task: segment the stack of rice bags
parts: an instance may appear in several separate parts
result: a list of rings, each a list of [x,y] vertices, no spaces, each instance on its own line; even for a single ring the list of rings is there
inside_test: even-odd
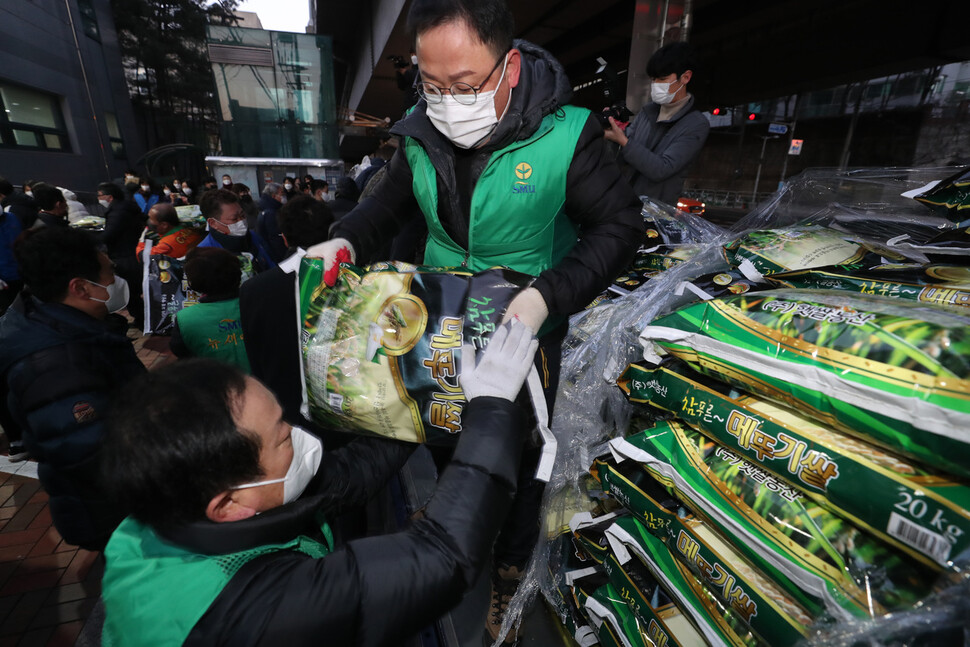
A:
[[[646,404],[665,419],[610,442],[610,454],[597,459],[589,470],[629,515],[574,518],[574,539],[599,566],[599,580],[575,579],[573,597],[612,609],[622,630],[621,605],[638,618],[640,635],[654,618],[636,614],[644,601],[669,600],[708,644],[788,645],[833,626],[861,625],[858,620],[924,612],[923,599],[953,582],[970,560],[970,293],[969,257],[947,251],[941,263],[915,262],[897,248],[814,222],[800,226],[754,231],[722,248],[730,268],[694,279],[689,290],[700,299],[652,322],[641,333],[645,362],[631,365],[618,382],[632,401]]]

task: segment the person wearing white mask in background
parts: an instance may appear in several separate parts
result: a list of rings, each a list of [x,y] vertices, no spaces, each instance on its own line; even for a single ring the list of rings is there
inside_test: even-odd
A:
[[[146,176],[142,176],[139,180],[139,190],[133,194],[133,199],[141,210],[147,216],[149,209],[160,200],[160,196],[153,190],[151,180]]]
[[[22,429],[24,446],[37,459],[40,482],[50,498],[50,509],[54,526],[66,542],[94,551],[101,550],[123,516],[102,490],[99,456],[105,420],[120,387],[146,371],[126,335],[127,321],[114,313],[126,306],[128,286],[123,278],[116,275],[110,258],[98,249],[96,238],[81,229],[47,227],[23,239],[15,254],[26,286],[0,320],[0,379],[8,385],[10,410]]]
[[[620,146],[619,157],[624,177],[638,195],[645,195],[675,206],[680,197],[687,171],[698,155],[708,136],[710,125],[706,117],[694,108],[694,97],[686,90],[695,66],[692,47],[685,42],[674,42],[656,51],[647,64],[647,73],[650,78],[649,99],[624,131],[613,117],[609,118],[610,128],[605,130],[604,137]]]
[[[277,266],[265,241],[257,232],[249,230],[245,214],[237,194],[225,189],[216,189],[204,192],[200,204],[200,212],[206,220],[209,233],[197,247],[220,247],[233,253],[242,258],[244,278]]]
[[[228,174],[223,174],[221,178],[222,187],[226,189],[231,189],[233,185],[232,177]]]
[[[459,380],[467,399],[454,459],[441,476],[422,517],[396,533],[349,539],[330,527],[343,513],[363,505],[398,471],[415,446],[382,438],[357,437],[339,449],[327,449],[312,432],[287,422],[275,396],[266,386],[230,365],[205,359],[184,360],[151,372],[122,393],[104,444],[104,480],[131,514],[116,530],[106,549],[106,570],[102,581],[105,643],[132,647],[162,645],[312,645],[369,646],[410,644],[417,633],[456,605],[476,582],[512,500],[523,442],[529,433],[515,398],[531,366],[537,343],[527,327],[517,322],[498,328],[479,357],[469,345]]]
[[[186,202],[189,204],[195,204],[199,201],[196,195],[195,186],[188,181],[182,181],[181,186],[181,193],[185,198]]]
[[[517,318],[539,334],[540,348],[536,361],[551,412],[558,381],[561,347],[569,315],[586,307],[632,260],[645,235],[639,199],[623,181],[602,137],[602,128],[590,111],[570,105],[572,87],[560,63],[549,53],[528,41],[513,40],[514,18],[505,0],[412,0],[407,20],[418,60],[420,100],[409,114],[392,127],[391,134],[402,137],[382,179],[372,193],[333,226],[333,239],[310,248],[307,255],[323,258],[326,271],[340,260],[368,262],[388,259],[372,258],[421,212],[429,230],[422,264],[466,268],[475,272],[502,265],[537,278],[509,303],[503,319]],[[539,455],[537,448],[527,449],[515,505],[495,546],[491,604],[486,625],[488,639],[496,640],[507,606],[538,538],[542,485],[532,477]],[[440,467],[448,456],[439,456]],[[515,641],[514,631],[505,640]]]

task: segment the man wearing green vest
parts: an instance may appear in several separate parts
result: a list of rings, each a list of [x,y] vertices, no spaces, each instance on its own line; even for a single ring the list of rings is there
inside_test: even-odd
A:
[[[308,250],[309,255],[323,258],[328,268],[339,261],[371,262],[376,251],[406,225],[419,206],[429,228],[424,264],[440,266],[462,266],[475,271],[502,265],[537,277],[511,303],[504,318],[517,317],[540,334],[540,352],[536,359],[550,405],[557,387],[561,342],[566,330],[565,317],[585,307],[630,263],[644,235],[640,202],[621,176],[603,141],[603,129],[588,110],[570,106],[571,85],[560,64],[546,51],[524,40],[513,41],[514,19],[504,0],[413,0],[407,20],[417,53],[419,103],[390,130],[402,139],[378,188],[335,226],[331,240]],[[485,627],[492,639],[497,638],[506,605],[537,541],[542,486],[527,476],[520,484],[517,503],[496,546],[491,611]],[[530,459],[523,459],[524,476]]]
[[[317,436],[284,422],[278,401],[264,385],[229,365],[206,359],[187,360],[152,372],[129,386],[117,407],[104,444],[103,474],[109,488],[129,514],[113,534],[105,550],[106,568],[101,588],[105,607],[104,644],[130,647],[205,646],[398,645],[456,605],[477,578],[512,500],[526,427],[514,399],[532,365],[538,342],[526,326],[517,323],[499,328],[476,364],[474,348],[462,349],[472,357],[459,378],[469,400],[462,417],[468,422],[423,517],[398,534],[361,538],[338,546],[326,520],[371,497],[406,460],[414,446],[376,438],[359,438],[335,451],[325,452]]]

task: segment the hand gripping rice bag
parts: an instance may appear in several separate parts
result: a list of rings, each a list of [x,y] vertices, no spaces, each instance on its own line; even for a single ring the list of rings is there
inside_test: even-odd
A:
[[[498,268],[476,274],[419,269],[401,264],[378,264],[366,269],[343,265],[336,286],[329,289],[322,281],[322,260],[304,258],[300,271],[300,294],[303,350],[309,413],[315,421],[406,441],[451,444],[462,429],[462,411],[466,401],[458,382],[463,341],[483,349],[515,294],[532,280],[529,276]]]
[[[938,308],[886,298],[821,291],[778,290],[696,303],[653,321],[640,335],[647,362],[660,363],[658,352],[669,353],[687,361],[695,369],[794,408],[827,425],[960,476],[970,475],[970,318],[955,309]]]
[[[919,559],[934,566],[951,566],[955,557],[970,548],[970,485],[928,470],[911,461],[845,435],[830,430],[807,418],[750,394],[731,393],[731,387],[679,365],[651,369],[632,364],[619,382],[632,401],[648,403],[671,413],[729,450],[725,457],[739,454],[840,516]],[[855,581],[875,567],[885,571],[894,560],[875,547],[864,551],[874,557],[868,562],[846,561]],[[860,539],[839,543],[860,547]],[[892,576],[881,580],[896,581],[900,577]],[[857,567],[864,569],[860,574],[852,571]]]
[[[744,552],[743,538],[733,545],[714,532],[713,526],[694,516],[681,502],[671,495],[636,462],[597,459],[591,470],[616,497],[664,544],[671,554],[687,566],[736,619],[762,640],[771,645],[794,645],[806,635],[808,627],[823,607],[818,600],[786,580],[787,575],[774,568],[772,574],[749,559],[751,551]],[[814,605],[814,612],[806,608],[805,604]],[[772,568],[768,561],[761,560],[768,569]],[[611,532],[609,526],[604,533],[609,538]]]
[[[659,582],[663,590],[685,614],[709,646],[754,647],[765,644],[754,635],[730,603],[726,604],[697,578],[688,565],[674,557],[663,541],[643,522],[632,516],[619,517],[607,531],[612,553],[618,563],[628,567],[634,559]],[[738,590],[733,579],[725,574],[723,584]],[[722,574],[719,569],[715,574],[719,580]]]

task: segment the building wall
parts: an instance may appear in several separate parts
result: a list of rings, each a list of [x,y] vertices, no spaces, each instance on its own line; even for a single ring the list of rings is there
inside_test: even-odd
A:
[[[70,147],[69,152],[23,149],[0,145],[0,174],[16,184],[28,179],[43,180],[81,192],[94,190],[99,182],[121,176],[144,152],[137,133],[121,65],[121,60],[109,0],[83,0],[88,15],[83,19],[77,0],[17,0],[0,4],[0,83],[52,94],[61,111]],[[120,157],[111,149],[106,112],[115,115],[124,152]],[[91,27],[92,19],[97,24],[97,39],[85,33],[85,26]]]

